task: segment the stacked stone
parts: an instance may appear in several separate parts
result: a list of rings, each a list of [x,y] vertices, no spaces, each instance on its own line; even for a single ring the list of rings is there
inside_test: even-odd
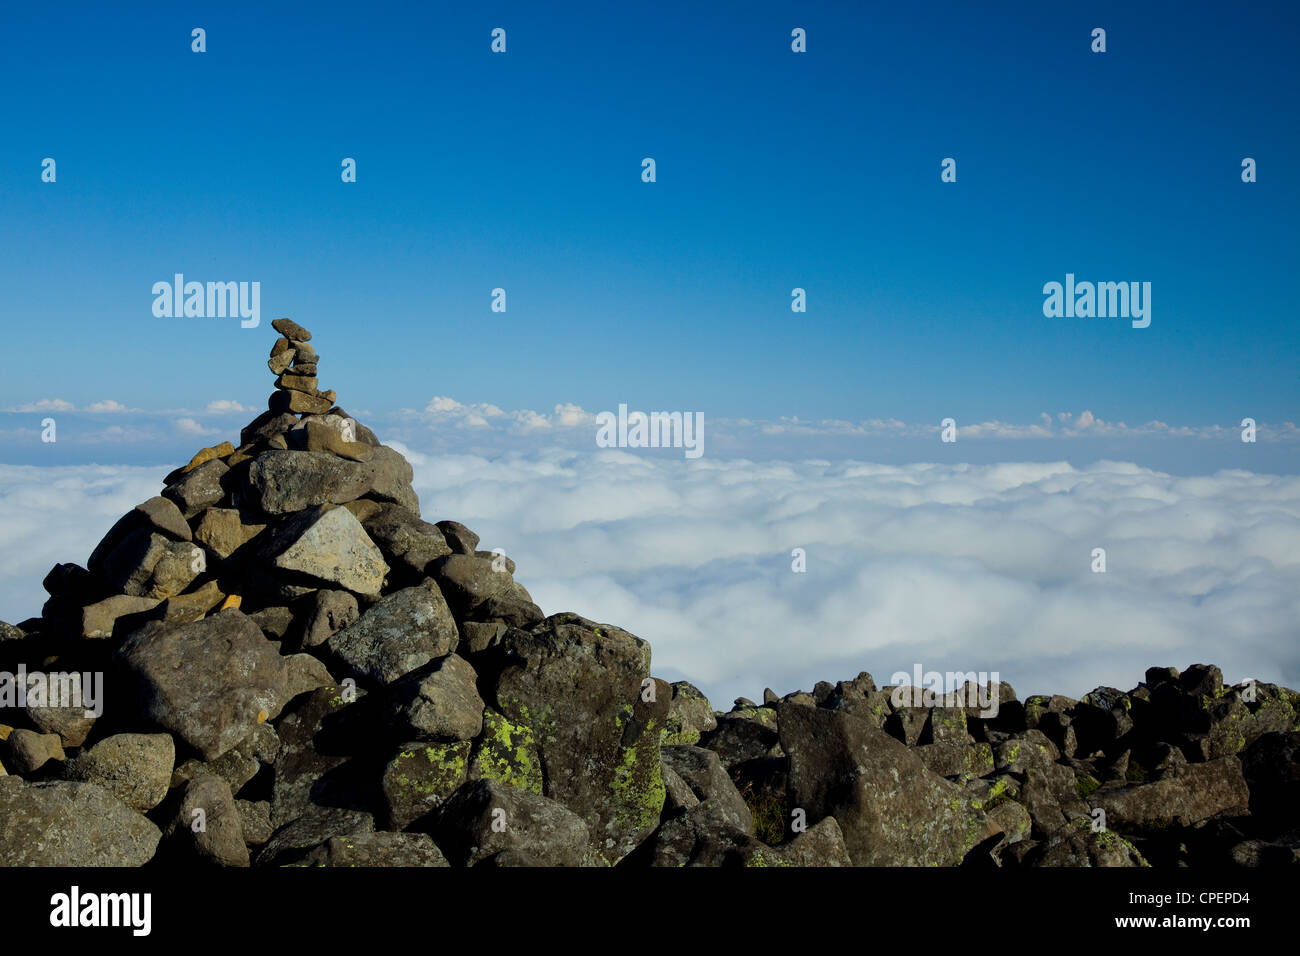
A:
[[[269,401],[269,410],[274,413],[325,414],[334,404],[337,394],[332,390],[318,392],[318,355],[310,344],[312,336],[308,330],[287,318],[274,320],[272,327],[282,335],[274,344],[268,362],[269,369],[277,375],[276,388]]]

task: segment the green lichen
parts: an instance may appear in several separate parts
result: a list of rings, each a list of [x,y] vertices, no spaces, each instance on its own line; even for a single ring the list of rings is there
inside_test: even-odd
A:
[[[610,787],[614,797],[616,823],[622,830],[637,831],[651,829],[658,823],[666,796],[658,747],[646,746],[644,755],[638,754],[643,740],[657,741],[660,729],[652,718],[647,724],[641,739],[621,749]]]
[[[1125,776],[1127,781],[1140,784],[1146,782],[1148,775],[1147,770],[1140,764],[1134,761],[1130,761]]]
[[[760,849],[755,851],[745,860],[744,867],[789,867],[794,865],[781,857],[764,851]]]
[[[781,793],[765,788],[756,792],[753,781],[745,780],[739,788],[740,796],[749,809],[754,823],[754,835],[760,842],[772,846],[780,844],[785,839],[785,823],[788,813],[787,802]]]
[[[1099,789],[1101,785],[1099,781],[1087,774],[1076,775],[1076,791],[1079,797],[1085,799],[1094,792]]]
[[[515,787],[541,796],[543,789],[543,777],[534,734],[529,725],[513,723],[501,715],[489,710],[484,713],[483,733],[479,739],[474,757],[474,767],[479,777]]]
[[[449,796],[467,777],[467,761],[471,745],[469,741],[447,744],[424,746],[422,753],[414,749],[401,751],[390,766],[386,779],[386,785],[399,789],[408,790],[423,796]]]
[[[681,745],[697,745],[702,736],[696,728],[682,726],[680,730],[670,733],[665,730],[665,734],[662,739],[662,745],[666,746]]]

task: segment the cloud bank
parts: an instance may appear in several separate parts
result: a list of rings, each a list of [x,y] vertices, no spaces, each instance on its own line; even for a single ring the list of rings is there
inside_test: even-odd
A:
[[[567,609],[626,628],[652,642],[656,675],[697,682],[720,708],[736,696],[758,697],[766,685],[781,693],[870,670],[879,684],[919,663],[927,670],[997,671],[1021,692],[1083,693],[1100,683],[1130,688],[1151,665],[1217,662],[1227,675],[1300,684],[1300,479],[1232,471],[1184,479],[1116,461],[1078,468],[1062,463],[880,465],[854,461],[684,461],[613,450],[584,452],[555,449],[487,458],[469,454],[431,455],[399,447],[412,461],[425,517],[462,519],[483,537],[481,548],[502,548],[519,563],[518,576],[547,614]],[[40,579],[56,561],[83,561],[117,516],[157,492],[164,468],[0,467],[0,618],[15,621],[40,610]],[[1106,549],[1106,573],[1092,572],[1096,547]],[[806,553],[806,573],[792,571],[795,547]]]

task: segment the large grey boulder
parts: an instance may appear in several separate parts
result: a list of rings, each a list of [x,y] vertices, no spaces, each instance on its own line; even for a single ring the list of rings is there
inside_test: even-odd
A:
[[[466,783],[438,808],[433,835],[452,864],[472,866],[506,850],[521,851],[541,866],[582,866],[587,859],[588,831],[583,819],[555,801],[492,781],[479,780]]]
[[[329,639],[328,646],[356,675],[378,683],[387,684],[455,650],[459,637],[456,621],[436,585],[430,580],[420,585],[400,590],[381,599],[362,614],[358,620]]]
[[[804,810],[810,823],[832,815],[841,828],[848,853],[856,866],[949,866],[959,864],[970,850],[996,831],[981,811],[975,809],[960,788],[926,769],[918,758],[902,743],[868,723],[846,713],[784,703],[777,708],[780,743],[789,758],[789,794],[792,807]]]
[[[168,791],[175,762],[175,744],[170,734],[144,734],[128,733],[107,737],[67,762],[62,770],[65,779],[101,784],[134,810],[146,812],[161,804]]]
[[[513,725],[523,728],[535,741],[545,780],[543,793],[584,817],[595,847],[612,865],[657,827],[665,798],[659,743],[672,693],[667,683],[649,680],[650,644],[621,629],[589,621],[574,614],[558,614],[527,631],[511,630],[498,647],[500,671],[491,693],[497,710]]]
[[[28,784],[16,776],[0,776],[0,866],[61,866],[66,867],[141,866],[153,857],[162,833],[149,819],[130,809],[105,788],[93,783],[56,781]]]
[[[150,624],[128,637],[114,656],[135,684],[135,703],[144,716],[181,737],[209,760],[220,756],[248,737],[258,724],[278,715],[286,700],[287,669],[276,649],[263,635],[259,627],[237,609],[229,609],[216,615],[176,627],[161,623]]]

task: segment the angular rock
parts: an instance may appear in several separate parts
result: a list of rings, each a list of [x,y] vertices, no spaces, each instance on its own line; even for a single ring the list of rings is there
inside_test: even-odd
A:
[[[329,453],[312,451],[271,451],[261,454],[249,467],[246,478],[246,493],[248,500],[257,504],[263,512],[273,515],[298,512],[315,505],[345,503],[371,491],[373,479],[366,465],[341,459]]]
[[[322,589],[316,592],[311,605],[302,639],[302,646],[307,647],[314,647],[324,643],[337,633],[357,621],[360,615],[358,603],[355,597],[347,591]]]
[[[775,849],[789,865],[803,867],[849,867],[853,864],[846,848],[842,831],[833,817],[827,817]]]
[[[228,784],[220,778],[205,774],[187,782],[182,793],[180,805],[166,832],[169,839],[184,848],[185,852],[208,864],[223,867],[248,867],[250,859],[242,828],[241,816]],[[204,825],[196,830],[194,822],[201,818]]]
[[[137,704],[143,715],[178,735],[210,761],[229,750],[251,733],[258,724],[277,715],[285,701],[287,673],[284,661],[253,622],[233,608],[180,627],[154,623],[129,636],[114,656],[135,683]]]
[[[543,866],[582,866],[586,860],[585,850],[589,842],[588,828],[583,819],[555,801],[508,786],[481,780],[466,783],[439,807],[434,824],[434,837],[452,864],[472,866],[504,850],[522,851]]]
[[[456,623],[446,602],[431,580],[423,584],[398,591],[383,598],[371,607],[353,624],[331,637],[327,645],[356,675],[381,684],[390,683],[437,658],[454,652],[459,639]],[[333,512],[348,515],[344,509]]]
[[[213,507],[205,511],[194,533],[194,539],[222,559],[228,559],[240,548],[251,541],[267,527],[266,523],[236,509],[219,508]]]
[[[218,459],[212,459],[167,486],[161,494],[176,505],[187,520],[207,508],[218,503],[226,496],[225,477],[229,471],[228,465]]]
[[[162,835],[159,829],[145,817],[131,810],[106,789],[94,783],[55,781],[27,784],[17,776],[0,777],[0,866],[62,866],[66,867],[141,866],[152,858]]]
[[[82,636],[87,639],[112,638],[117,622],[120,618],[153,610],[160,603],[159,599],[121,594],[110,597],[85,607],[82,611]]]
[[[479,536],[459,522],[448,520],[436,522],[436,526],[443,535],[446,542],[454,553],[466,555],[474,555],[480,540]]]
[[[455,654],[448,654],[432,664],[422,667],[398,681],[390,690],[388,700],[388,718],[401,737],[409,740],[447,742],[472,740],[482,732],[484,703],[476,688],[477,675],[470,664]]]
[[[717,808],[721,817],[732,827],[751,835],[755,832],[753,816],[714,752],[703,748],[686,745],[661,747],[661,758],[690,789],[700,802],[709,801]]]
[[[257,866],[302,865],[303,858],[318,847],[334,838],[343,836],[354,837],[358,834],[375,831],[373,816],[365,811],[336,807],[318,807],[280,827],[259,851],[255,861]]]
[[[26,729],[15,729],[7,738],[7,759],[16,774],[30,775],[51,761],[64,761],[65,756],[61,741],[57,735],[37,733]]]
[[[66,779],[100,784],[113,793],[128,806],[139,812],[147,812],[162,802],[169,788],[175,759],[175,746],[170,734],[138,734],[128,733],[107,737],[64,764],[63,775]]]
[[[643,700],[644,682],[649,680],[650,650],[648,643],[621,629],[595,623],[573,614],[558,614],[529,630],[508,632],[498,649],[502,666],[491,695],[499,711],[511,725],[528,727],[536,743],[544,774],[544,793],[580,815],[587,822],[595,849],[613,864],[657,827],[664,802],[659,740],[667,715],[670,693],[657,693],[653,702]]]
[[[380,549],[393,572],[394,580],[403,583],[414,583],[426,577],[430,564],[436,559],[451,552],[439,528],[424,521],[415,513],[395,504],[384,503],[376,514],[363,521],[366,531]]]
[[[262,554],[277,570],[295,573],[315,582],[337,585],[361,595],[378,596],[388,568],[377,548],[350,512],[343,508],[317,506],[308,508],[289,518],[274,530]]]
[[[270,804],[265,801],[236,800],[235,805],[246,845],[250,847],[261,846],[269,840],[273,832],[270,817]]]
[[[404,830],[433,811],[468,779],[471,742],[467,740],[445,744],[412,742],[405,745],[389,763],[383,773],[382,785],[389,829]]]
[[[509,570],[494,570],[494,561],[470,555],[448,554],[434,560],[427,570],[437,582],[448,602],[459,613],[464,613],[490,597],[501,595],[508,591],[514,582]]]
[[[849,855],[857,866],[902,865],[956,865],[979,843],[994,832],[983,813],[970,807],[959,788],[929,771],[903,744],[863,721],[843,713],[783,704],[779,710],[780,744],[790,758],[789,783],[791,805],[805,810],[809,823],[833,815],[842,830]]]
[[[287,339],[302,342],[311,342],[312,335],[307,329],[287,318],[280,318],[272,321],[272,328]]]
[[[716,729],[717,722],[710,704],[702,692],[688,682],[680,681],[672,684],[672,695],[666,727],[665,745],[687,744],[693,745],[698,743],[702,734]]]
[[[287,445],[292,449],[328,453],[351,461],[368,462],[373,456],[372,446],[357,439],[355,421],[330,415],[306,418],[286,434]]]
[[[1191,826],[1216,814],[1235,808],[1247,808],[1250,797],[1240,759],[1234,756],[1197,764],[1189,764],[1180,776],[1118,789],[1102,789],[1091,795],[1090,801],[1106,810],[1107,826],[1111,828],[1164,829],[1171,825]]]

